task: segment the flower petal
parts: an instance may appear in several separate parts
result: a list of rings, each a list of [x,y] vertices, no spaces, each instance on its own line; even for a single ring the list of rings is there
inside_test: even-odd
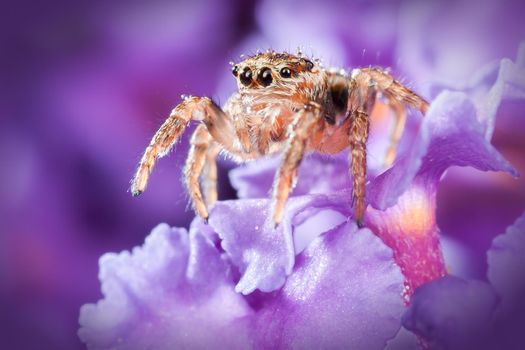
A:
[[[232,262],[241,272],[242,276],[236,287],[236,291],[247,295],[257,289],[267,292],[280,288],[284,283],[285,279],[292,271],[295,259],[295,252],[293,238],[294,227],[299,225],[320,210],[327,208],[337,211],[344,212],[347,216],[350,210],[347,192],[336,195],[329,196],[321,195],[315,195],[295,197],[290,199],[287,203],[283,222],[275,229],[269,214],[270,206],[270,199],[255,199],[217,202],[211,212],[209,222],[214,231],[220,236],[222,247],[230,257]]]
[[[411,303],[403,318],[403,326],[409,330],[425,338],[431,348],[450,349],[461,349],[482,348],[483,342],[488,331],[492,314],[497,305],[497,297],[490,285],[482,281],[466,280],[452,276],[447,276],[424,285],[415,291],[411,299]]]
[[[403,318],[403,325],[408,329],[425,338],[434,348],[461,349],[466,348],[489,349],[499,348],[512,349],[522,348],[525,305],[523,298],[525,291],[525,259],[522,254],[525,247],[525,213],[508,229],[506,233],[495,238],[488,254],[489,265],[488,276],[491,285],[483,281],[467,280],[452,276],[448,276],[429,283],[417,289],[411,299],[411,304]]]
[[[525,40],[519,44],[516,62],[506,58],[501,60],[487,65],[474,74],[470,79],[463,83],[449,84],[436,84],[432,85],[430,95],[434,98],[440,91],[447,90],[465,92],[469,97],[476,107],[478,113],[477,117],[479,122],[482,126],[487,140],[489,141],[494,131],[496,113],[503,99],[521,99],[525,98]]]
[[[167,224],[161,224],[155,228],[147,239],[143,247],[135,248],[132,253],[107,254],[102,257],[100,263],[100,276],[104,298],[96,304],[85,305],[81,308],[79,337],[92,349],[141,349],[145,348],[162,349],[205,347],[242,348],[246,346],[247,329],[240,318],[252,312],[242,298],[234,292],[229,269],[212,243],[198,231],[192,230],[189,237],[185,229],[171,229]]]
[[[446,271],[439,240],[439,232],[436,222],[435,210],[436,184],[431,182],[425,182],[417,178],[399,198],[395,205],[383,211],[371,208],[367,210],[366,223],[379,238],[394,251],[395,261],[400,267],[406,279],[406,289],[404,293],[405,300],[408,302],[410,296],[416,288],[430,281],[445,275]]]
[[[283,288],[277,294],[271,295],[257,315],[255,328],[259,330],[256,335],[257,343],[260,348],[341,348],[364,349],[383,349],[387,340],[395,336],[399,328],[400,316],[404,309],[401,295],[403,288],[403,277],[392,258],[392,252],[368,229],[358,230],[354,223],[344,223],[317,238],[298,257],[293,273],[288,278]]]
[[[525,323],[525,302],[524,298],[525,292],[525,213],[515,221],[513,226],[509,227],[505,233],[495,238],[487,254],[488,258],[488,278],[501,300],[497,314],[493,317],[495,318],[496,330],[499,334],[499,338],[505,341],[505,347],[509,348],[523,342],[523,326]]]
[[[401,156],[392,168],[375,178],[369,186],[368,199],[373,207],[379,209],[385,209],[395,204],[398,198],[410,185],[416,176],[427,178],[436,184],[445,170],[451,166],[471,166],[484,171],[505,171],[517,176],[517,172],[513,168],[484,137],[484,131],[477,119],[476,109],[465,93],[445,91],[436,98],[431,105],[423,121],[418,137],[409,153]]]
[[[327,194],[350,188],[351,186],[351,179],[347,176],[348,172],[348,165],[346,152],[338,155],[327,157],[315,153],[308,156],[303,160],[298,172],[298,180],[292,194],[294,196],[315,193]],[[268,157],[256,161],[247,163],[230,171],[229,175],[233,187],[237,190],[237,194],[239,198],[265,198],[269,197],[276,171],[281,161],[281,157]]]

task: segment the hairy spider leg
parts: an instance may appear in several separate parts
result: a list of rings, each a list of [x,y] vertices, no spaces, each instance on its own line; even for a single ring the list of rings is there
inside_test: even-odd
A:
[[[396,157],[397,152],[397,148],[405,127],[407,115],[405,107],[395,98],[389,98],[388,104],[394,113],[394,117],[395,119],[394,124],[391,130],[389,147],[388,148],[385,156],[384,165],[388,167],[388,166],[392,165]]]
[[[189,97],[174,108],[168,118],[161,126],[154,136],[145,151],[141,159],[135,175],[131,182],[131,191],[134,196],[141,194],[145,189],[147,185],[149,177],[157,159],[168,154],[174,144],[185,129],[191,120],[203,121],[212,137],[227,148],[233,149],[232,143],[234,132],[228,119],[223,111],[210,99],[206,97]]]
[[[396,125],[391,138],[391,144],[387,157],[387,161],[393,161],[398,143],[404,128],[406,117],[406,112],[402,103],[417,109],[425,114],[428,108],[428,102],[408,88],[399,83],[389,74],[379,69],[373,68],[359,69],[354,77],[354,90],[349,97],[349,106],[352,123],[350,127],[351,167],[353,178],[353,202],[356,221],[362,227],[365,209],[366,171],[366,142],[369,130],[369,115],[377,92],[382,92],[388,99],[391,107],[396,115]]]
[[[349,132],[350,147],[351,151],[349,152],[350,160],[350,168],[353,181],[352,198],[355,219],[359,227],[363,227],[363,221],[365,209],[366,177],[367,170],[366,149],[366,144],[369,132],[369,111],[375,101],[375,93],[372,88],[369,76],[359,74],[355,79],[355,88],[350,95],[350,101],[349,105],[351,122]]]
[[[424,115],[429,107],[429,103],[413,91],[400,83],[396,80],[388,73],[376,68],[361,69],[362,73],[367,74],[374,83],[377,90],[381,91],[388,100],[388,104],[395,114],[395,122],[390,137],[390,144],[385,159],[385,165],[390,166],[395,159],[399,142],[404,130],[407,115],[405,106],[403,106],[403,103],[418,110]]]
[[[199,180],[204,168],[207,158],[212,138],[205,125],[201,123],[196,129],[193,134],[190,141],[190,148],[184,168],[184,177],[186,186],[191,199],[193,208],[198,214],[202,218],[207,222],[208,216],[208,212],[206,204],[204,202]],[[215,172],[215,179],[216,177],[216,170]]]
[[[425,114],[429,106],[428,102],[413,91],[395,80],[392,75],[377,68],[365,68],[360,70],[360,74],[358,75],[364,74],[368,75],[371,82],[373,82],[373,86],[380,91],[384,92],[389,99],[394,99],[418,110],[423,114]]]
[[[309,136],[312,134],[322,121],[319,106],[308,106],[310,107],[299,111],[295,116],[292,123],[288,129],[287,136],[287,142],[284,151],[283,159],[279,168],[275,175],[273,187],[272,217],[275,228],[281,223],[283,217],[285,204],[293,187],[296,180],[297,170],[304,156]]]
[[[205,202],[208,207],[215,203],[218,199],[217,184],[218,179],[217,168],[217,163],[216,159],[219,152],[220,148],[218,144],[212,140],[209,145],[206,155],[206,159],[205,164],[201,178],[201,184],[204,195]]]

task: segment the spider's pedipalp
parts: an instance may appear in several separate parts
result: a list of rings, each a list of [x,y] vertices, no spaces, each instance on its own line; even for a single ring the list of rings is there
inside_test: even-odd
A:
[[[297,112],[288,130],[287,137],[287,141],[282,162],[275,176],[273,187],[272,219],[275,227],[282,221],[285,204],[296,180],[297,170],[301,162],[305,152],[308,140],[315,128],[319,125],[321,113],[319,106],[315,105]]]
[[[145,189],[150,175],[157,159],[168,154],[173,145],[177,140],[191,120],[195,120],[202,121],[207,127],[212,137],[226,147],[232,147],[232,128],[227,118],[223,118],[224,112],[210,99],[206,97],[188,97],[176,107],[172,111],[169,117],[161,126],[152,139],[149,145],[146,149],[141,159],[135,175],[131,182],[131,191],[134,196],[141,194]]]

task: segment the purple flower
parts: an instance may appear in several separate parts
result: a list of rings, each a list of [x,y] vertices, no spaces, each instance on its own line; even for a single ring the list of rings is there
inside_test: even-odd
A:
[[[489,268],[487,274],[488,282],[462,279],[458,277],[448,276],[429,283],[417,290],[413,296],[412,303],[403,318],[403,325],[408,329],[423,337],[435,348],[460,349],[470,348],[485,349],[497,348],[514,349],[523,348],[523,326],[525,322],[525,302],[523,298],[525,291],[525,259],[523,255],[525,248],[525,212],[505,233],[495,238],[491,247],[487,253]]]
[[[404,147],[391,169],[372,169],[368,187],[367,228],[358,230],[352,221],[351,192],[346,176],[348,165],[344,156],[329,158],[314,156],[307,158],[300,169],[297,190],[288,202],[282,224],[274,230],[269,214],[268,190],[278,159],[264,159],[231,171],[231,180],[241,199],[219,202],[211,209],[209,226],[195,218],[189,232],[160,225],[148,237],[143,247],[119,254],[106,254],[100,261],[100,276],[104,298],[96,304],[84,305],[81,311],[79,336],[91,348],[154,349],[185,348],[344,348],[384,349],[390,339],[401,342],[415,338],[409,333],[400,331],[405,304],[411,302],[402,324],[433,345],[464,345],[454,333],[475,334],[491,320],[497,299],[491,287],[482,282],[465,281],[446,275],[436,221],[436,196],[441,175],[451,166],[468,166],[485,171],[504,171],[516,176],[517,172],[488,141],[498,105],[503,98],[521,97],[525,87],[522,76],[523,61],[504,60],[462,91],[444,90],[435,98],[408,146]],[[519,257],[512,255],[490,255],[495,264],[489,279],[499,279],[496,291],[509,300],[516,299],[510,277],[501,270]],[[513,230],[509,237],[495,240],[495,247],[508,251],[518,237]],[[475,322],[470,322],[459,312],[462,301],[465,309],[474,311]],[[430,302],[434,298],[450,304],[439,307]],[[448,314],[458,315],[456,323],[448,324]]]
[[[105,298],[96,305],[85,305],[81,311],[79,336],[92,348],[155,349],[188,348],[234,348],[302,347],[307,346],[343,346],[365,348],[379,348],[396,333],[404,307],[400,295],[402,287],[402,275],[393,262],[391,253],[368,229],[357,231],[355,225],[344,223],[315,240],[298,258],[292,273],[280,290],[274,293],[254,293],[247,298],[235,291],[236,269],[229,256],[217,249],[209,229],[198,220],[193,223],[189,236],[184,229],[171,229],[165,224],[158,226],[147,239],[143,247],[134,249],[133,253],[109,254],[101,259],[101,279]],[[223,210],[235,208],[239,204],[225,201],[221,206]],[[246,235],[253,238],[259,233],[254,230],[245,230]],[[347,329],[353,329],[360,337],[348,337]],[[333,303],[327,296],[337,297],[338,303]],[[345,278],[350,273],[359,277],[352,279]],[[274,253],[271,249],[261,254]],[[376,324],[382,324],[382,329],[377,329]]]

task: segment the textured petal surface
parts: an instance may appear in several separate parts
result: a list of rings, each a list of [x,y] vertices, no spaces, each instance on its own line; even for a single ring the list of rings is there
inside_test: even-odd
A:
[[[393,250],[396,263],[399,265],[406,279],[406,289],[404,295],[407,302],[414,289],[431,280],[444,276],[446,272],[445,265],[439,239],[439,231],[437,227],[435,214],[436,200],[436,183],[429,181],[423,181],[420,177],[416,179],[400,197],[395,205],[383,211],[370,208],[367,213],[367,224],[377,236],[381,238],[385,244]]]
[[[269,348],[315,349],[322,348],[383,349],[387,340],[393,338],[399,329],[399,320],[404,308],[401,298],[403,279],[398,267],[393,263],[392,252],[376,237],[367,229],[357,230],[355,224],[344,223],[314,240],[304,252],[299,255],[293,272],[279,292],[268,300],[257,316],[255,328],[259,330],[256,335],[258,347]]]
[[[172,229],[163,224],[155,228],[142,247],[134,249],[132,253],[108,254],[102,258],[100,275],[104,298],[96,304],[84,305],[81,310],[79,336],[92,349],[134,349],[215,348],[220,349],[245,348],[354,348],[381,349],[399,331],[404,305],[401,296],[403,289],[403,276],[393,260],[392,251],[367,229],[358,230],[354,223],[343,223],[315,239],[298,257],[292,272],[281,289],[273,293],[256,292],[247,297],[234,292],[231,272],[229,267],[230,257],[219,252],[210,237],[211,229],[196,219],[189,236],[184,229]],[[330,200],[323,201],[315,197],[307,197],[318,206],[329,205]]]
[[[222,247],[242,274],[241,278],[236,287],[236,291],[248,294],[257,289],[267,292],[280,288],[284,283],[285,279],[292,271],[296,255],[293,239],[293,229],[320,210],[327,208],[343,212],[347,215],[351,210],[347,201],[342,198],[345,194],[338,196],[312,195],[290,198],[283,221],[275,230],[269,214],[270,200],[266,199],[255,199],[217,202],[210,214],[210,225],[221,239]]]
[[[135,248],[132,253],[107,254],[102,257],[100,263],[100,276],[104,298],[96,304],[85,305],[81,308],[79,337],[92,349],[146,349],[203,348],[214,344],[220,348],[245,348],[247,338],[247,330],[241,318],[251,313],[244,300],[234,291],[229,269],[211,242],[196,230],[192,230],[189,236],[184,229],[172,229],[164,223],[155,228],[147,239],[143,247]]]

